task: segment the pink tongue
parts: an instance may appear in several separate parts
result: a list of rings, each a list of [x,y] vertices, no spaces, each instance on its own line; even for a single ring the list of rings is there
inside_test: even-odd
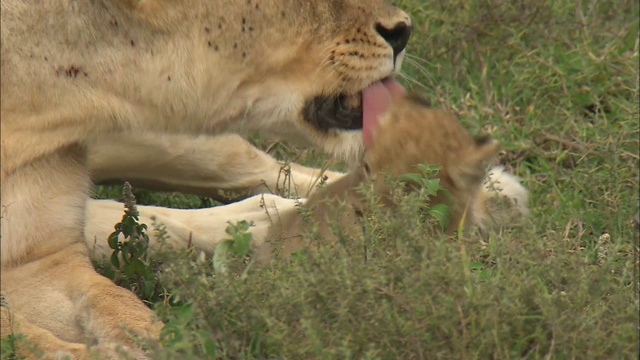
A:
[[[373,143],[373,133],[379,121],[379,117],[383,114],[390,108],[393,99],[400,97],[406,94],[405,90],[394,78],[388,78],[382,81],[374,83],[364,90],[362,94],[363,100],[363,134],[365,147],[370,147]]]

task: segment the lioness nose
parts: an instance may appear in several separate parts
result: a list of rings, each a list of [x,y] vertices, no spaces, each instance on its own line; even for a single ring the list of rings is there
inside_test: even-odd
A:
[[[406,21],[401,21],[396,23],[394,27],[390,29],[386,27],[379,23],[375,26],[376,31],[383,37],[388,44],[392,47],[394,55],[394,60],[398,54],[404,50],[407,44],[410,37],[412,31],[411,27]]]

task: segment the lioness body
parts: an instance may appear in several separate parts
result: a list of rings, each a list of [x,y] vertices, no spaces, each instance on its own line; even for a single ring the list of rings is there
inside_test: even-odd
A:
[[[92,340],[107,353],[116,344],[130,344],[128,335],[120,329],[123,324],[139,333],[157,337],[160,326],[153,321],[151,311],[131,294],[93,271],[83,236],[83,224],[90,180],[86,162],[86,146],[96,139],[121,132],[198,133],[216,134],[233,131],[244,135],[256,130],[305,145],[315,145],[338,155],[354,156],[362,146],[358,108],[336,108],[342,98],[355,105],[363,88],[394,73],[410,32],[408,16],[381,0],[372,1],[365,7],[355,0],[170,1],[160,0],[45,1],[7,0],[2,2],[1,102],[2,260],[2,291],[12,313],[2,307],[2,337],[14,331],[22,332],[53,357],[56,349],[79,357],[88,356],[80,344]]]

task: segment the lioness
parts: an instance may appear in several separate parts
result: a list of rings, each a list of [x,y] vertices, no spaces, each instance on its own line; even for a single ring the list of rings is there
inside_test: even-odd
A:
[[[420,173],[418,165],[426,163],[441,166],[436,176],[445,191],[429,200],[430,205],[445,203],[450,209],[449,234],[461,226],[466,229],[475,224],[484,232],[497,225],[508,225],[504,223],[493,223],[493,219],[504,219],[507,212],[523,219],[528,214],[527,203],[528,193],[514,176],[503,172],[500,167],[495,167],[487,174],[487,168],[499,149],[499,142],[488,136],[472,137],[453,115],[442,110],[432,109],[422,97],[412,94],[408,96],[389,97],[377,103],[384,110],[383,115],[371,120],[373,124],[366,127],[365,139],[368,146],[360,165],[340,179],[315,193],[302,205],[303,211],[288,212],[271,229],[264,244],[257,248],[257,260],[264,262],[277,254],[284,258],[309,246],[320,246],[307,243],[304,236],[311,224],[316,223],[322,239],[330,241],[335,240],[330,224],[335,218],[336,205],[339,200],[347,206],[339,217],[340,225],[344,227],[351,236],[361,236],[362,227],[358,219],[369,214],[366,201],[360,187],[369,181],[373,182],[373,190],[380,198],[383,205],[394,206],[392,194],[388,186],[389,175],[392,179],[408,173]],[[497,199],[505,201],[496,205],[492,203]],[[417,189],[413,183],[410,188]]]
[[[244,135],[258,130],[306,146],[314,145],[341,157],[354,157],[362,150],[363,101],[370,97],[370,90],[397,72],[412,28],[408,15],[382,0],[270,0],[229,1],[225,0],[150,0],[44,1],[3,0],[1,4],[1,207],[1,290],[12,313],[3,306],[1,327],[3,338],[15,330],[28,336],[49,358],[64,353],[79,358],[88,357],[87,341],[107,353],[117,344],[131,345],[130,338],[121,325],[143,335],[157,337],[162,326],[154,321],[152,312],[132,294],[94,272],[83,236],[85,205],[91,183],[85,159],[87,146],[117,133],[149,133],[218,134],[231,131]],[[145,356],[128,347],[130,352],[139,357]],[[35,356],[22,347],[23,355]],[[393,86],[392,78],[383,86]]]

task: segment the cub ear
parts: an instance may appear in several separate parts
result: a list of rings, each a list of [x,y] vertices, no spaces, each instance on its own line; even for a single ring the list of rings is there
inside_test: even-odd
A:
[[[456,167],[450,171],[451,176],[454,183],[458,188],[466,189],[480,185],[486,176],[487,168],[499,151],[500,143],[491,136],[486,135],[474,138],[474,144],[458,159],[458,163]]]
[[[371,167],[371,162],[370,157],[368,152],[366,152],[363,157],[362,159],[358,170],[363,179],[367,179],[371,178],[374,173],[373,174],[373,170]]]

